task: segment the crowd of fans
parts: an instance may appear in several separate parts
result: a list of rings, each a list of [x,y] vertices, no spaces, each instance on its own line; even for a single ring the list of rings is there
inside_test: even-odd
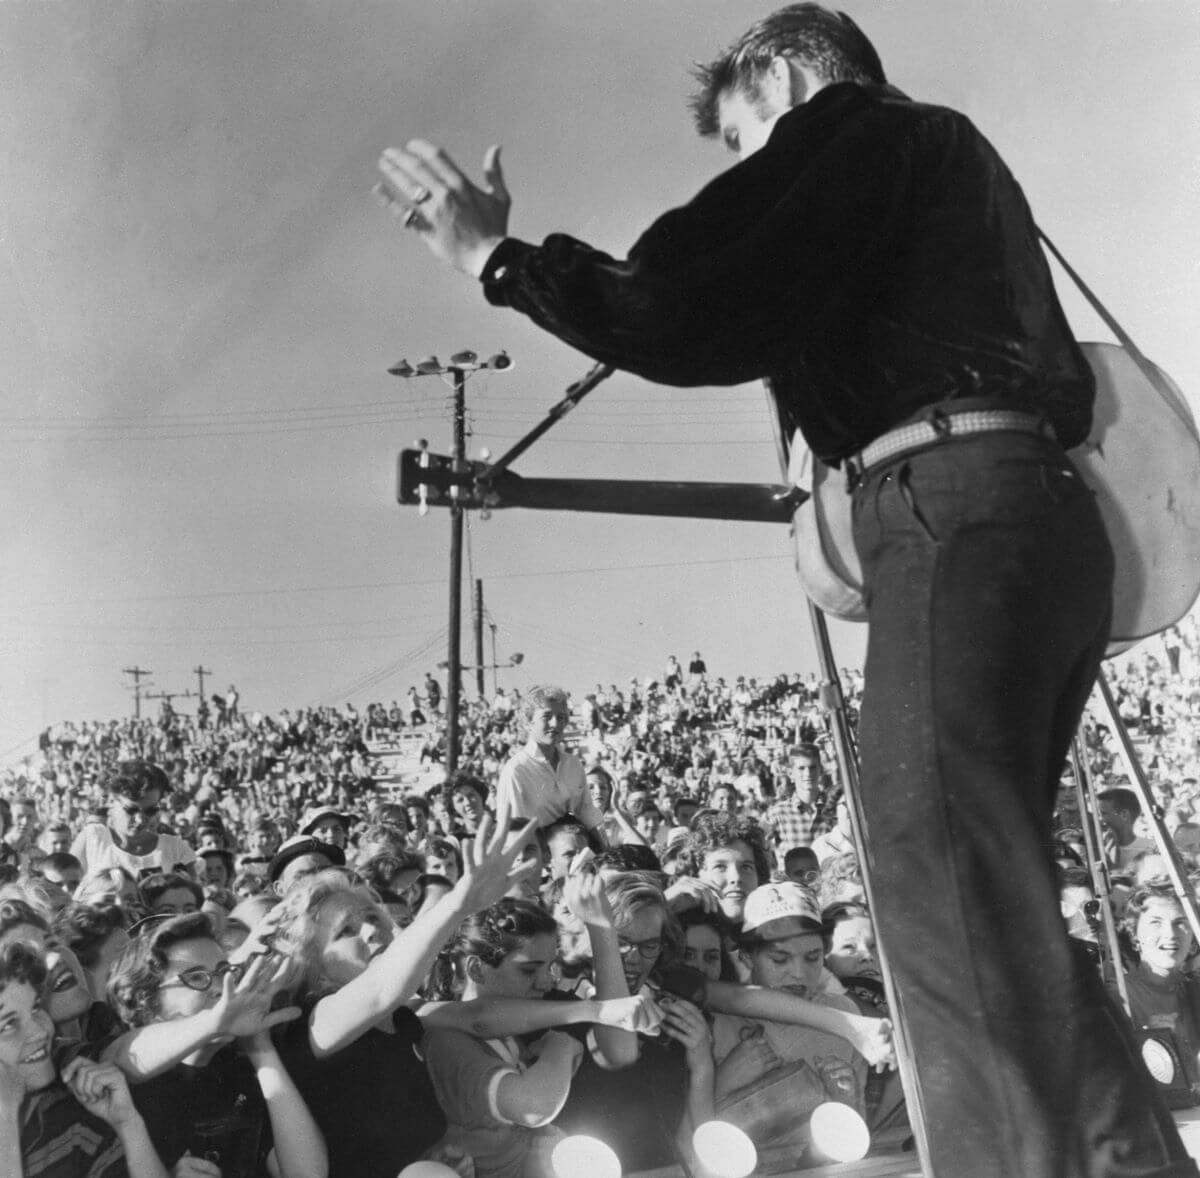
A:
[[[38,754],[0,779],[0,1164],[3,1174],[393,1177],[422,1157],[481,1178],[543,1178],[564,1135],[585,1134],[608,1142],[627,1173],[694,1159],[692,1130],[713,1118],[737,1125],[764,1151],[795,1159],[808,1144],[809,1113],[829,1100],[853,1107],[877,1137],[908,1135],[874,930],[819,683],[811,676],[715,678],[697,651],[685,666],[672,656],[658,675],[588,691],[575,705],[556,687],[462,701],[460,768],[446,775],[442,691],[431,675],[400,704],[247,713],[234,688],[196,714],[63,724],[42,734]],[[1064,772],[1054,848],[1063,916],[1080,949],[1128,998],[1135,1025],[1171,1031],[1194,1082],[1200,1045],[1200,973],[1192,973],[1196,939],[1110,725],[1090,717],[1082,741],[1102,821],[1098,842],[1105,870],[1089,855],[1073,774]],[[1190,618],[1156,644],[1118,656],[1107,673],[1185,872],[1196,872],[1200,850],[1200,634]],[[841,681],[853,729],[863,678],[847,669]],[[1111,900],[1119,951],[1107,953],[1102,904]]]

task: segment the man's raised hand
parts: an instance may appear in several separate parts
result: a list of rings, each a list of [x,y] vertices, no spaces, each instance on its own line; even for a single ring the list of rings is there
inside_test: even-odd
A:
[[[488,148],[483,161],[484,188],[474,184],[442,149],[424,139],[412,139],[402,148],[387,148],[380,157],[378,169],[384,179],[374,188],[382,203],[403,220],[404,226],[419,234],[434,255],[473,277],[479,277],[490,255],[506,236],[511,198],[504,181],[498,145]]]

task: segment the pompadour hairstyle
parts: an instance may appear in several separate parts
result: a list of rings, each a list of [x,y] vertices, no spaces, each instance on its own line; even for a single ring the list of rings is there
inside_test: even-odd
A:
[[[521,709],[521,717],[527,725],[536,711],[553,703],[560,703],[565,707],[569,706],[569,694],[561,687],[554,685],[536,685],[531,687],[524,697]]]
[[[104,781],[104,788],[111,797],[121,797],[136,801],[148,790],[157,790],[163,797],[172,790],[171,782],[164,771],[158,766],[146,760],[132,760],[118,763],[115,768]]]
[[[726,92],[744,92],[750,100],[759,96],[758,79],[775,57],[796,58],[829,82],[886,83],[886,78],[879,56],[867,37],[849,16],[814,3],[796,3],[780,9],[755,24],[710,63],[696,63],[692,72],[700,87],[688,102],[699,134],[709,138],[719,133],[718,99]]]

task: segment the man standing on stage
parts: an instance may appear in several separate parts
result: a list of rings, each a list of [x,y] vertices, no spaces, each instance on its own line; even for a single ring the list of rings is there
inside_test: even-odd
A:
[[[900,993],[899,1015],[910,1036],[932,1171],[939,1178],[1063,1178],[1197,1174],[1093,971],[1069,947],[1047,849],[1058,775],[1107,642],[1113,557],[1095,502],[1063,451],[1083,441],[1090,424],[1095,383],[1058,303],[1024,195],[996,152],[964,115],[915,102],[888,85],[877,53],[853,21],[813,4],[795,4],[761,21],[699,73],[694,109],[700,133],[719,137],[739,162],[647,230],[622,261],[559,233],[537,246],[507,236],[508,196],[495,147],[485,157],[485,188],[476,187],[443,152],[422,139],[382,155],[383,194],[435,255],[479,279],[490,303],[514,308],[589,356],[664,384],[715,385],[770,379],[784,423],[849,478],[870,626],[860,738],[863,804],[879,934]]]

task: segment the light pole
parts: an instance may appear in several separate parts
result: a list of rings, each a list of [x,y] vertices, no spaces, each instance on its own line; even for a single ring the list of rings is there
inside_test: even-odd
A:
[[[459,505],[460,487],[451,486],[451,532],[449,591],[448,656],[443,665],[447,668],[446,710],[447,730],[446,770],[449,776],[457,767],[460,746],[459,715],[461,684],[461,597],[463,531],[463,508]],[[449,364],[443,365],[435,355],[419,361],[414,369],[404,358],[387,371],[406,380],[426,376],[452,376],[454,390],[452,459],[454,472],[465,471],[465,384],[469,375],[481,370],[505,370],[513,366],[510,357],[503,351],[481,361],[474,351],[462,351],[451,356]]]

